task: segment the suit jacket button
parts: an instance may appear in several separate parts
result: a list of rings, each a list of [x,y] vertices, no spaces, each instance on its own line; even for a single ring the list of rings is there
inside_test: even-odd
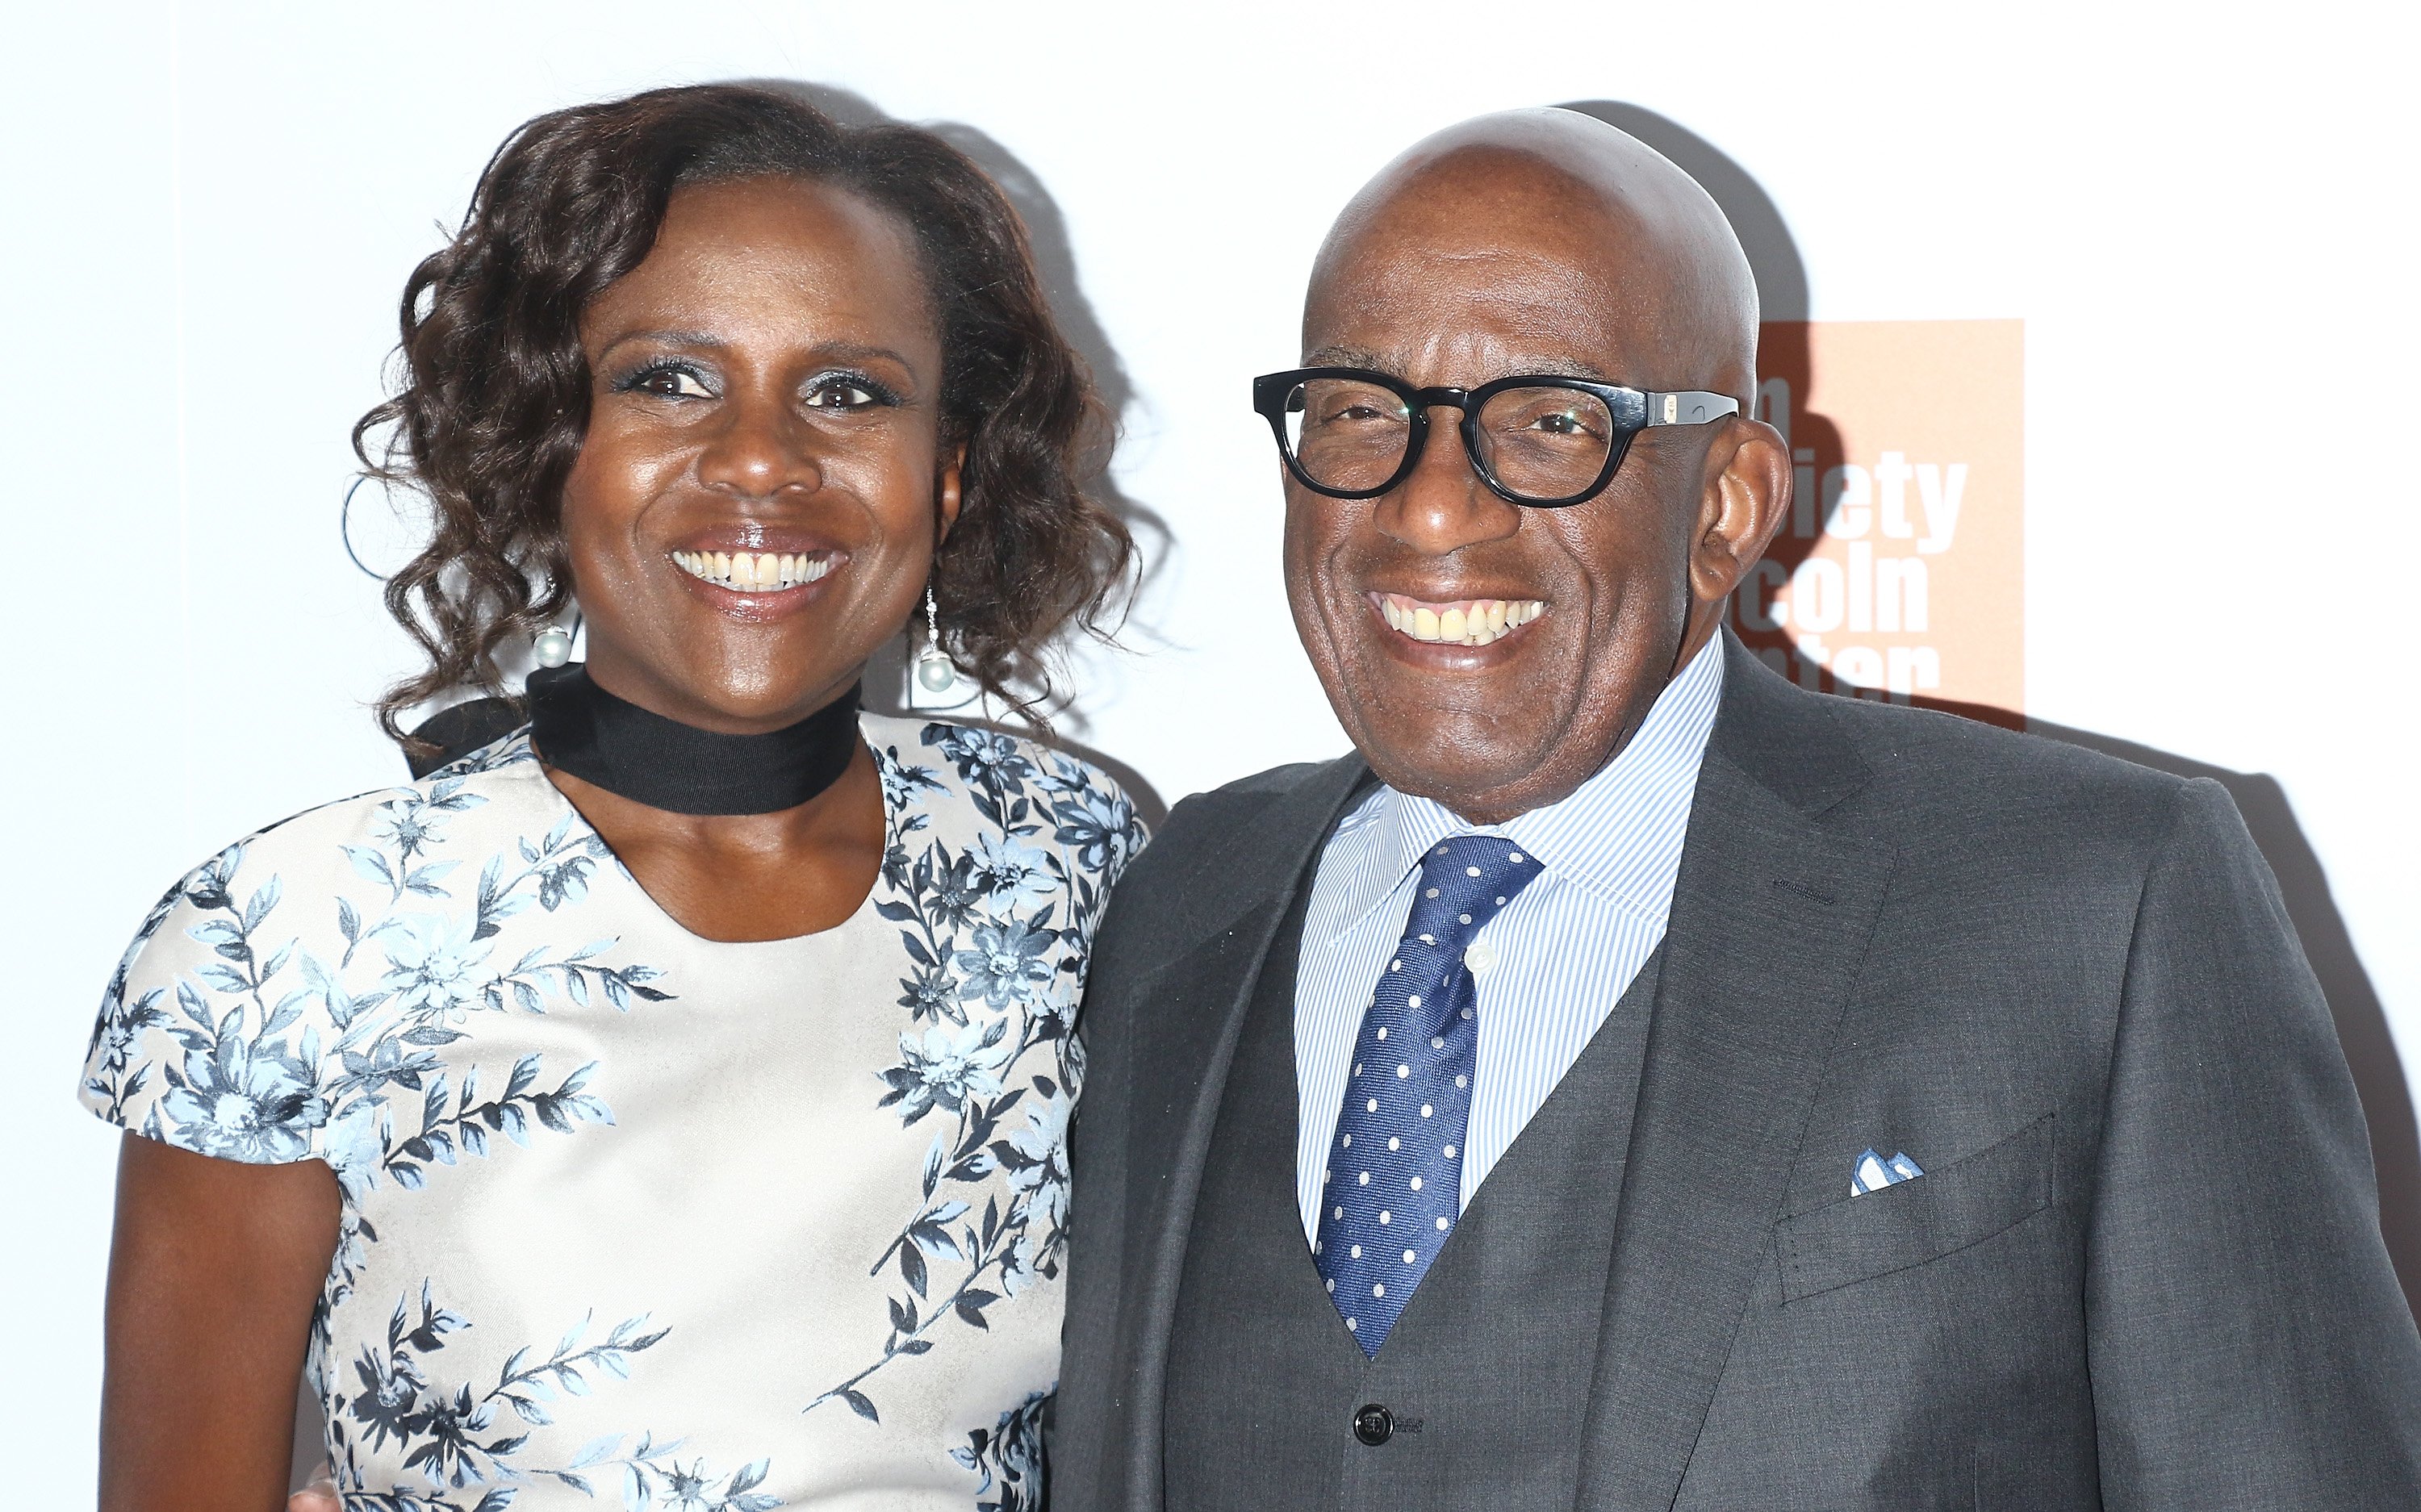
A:
[[[1393,1434],[1395,1424],[1390,1411],[1382,1405],[1369,1404],[1361,1408],[1353,1418],[1353,1434],[1364,1444],[1374,1447],[1384,1444]]]

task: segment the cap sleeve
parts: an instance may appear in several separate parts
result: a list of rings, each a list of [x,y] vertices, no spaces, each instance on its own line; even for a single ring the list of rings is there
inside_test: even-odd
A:
[[[227,848],[180,881],[150,912],[113,975],[103,997],[85,1068],[79,1099],[102,1119],[189,1151],[244,1163],[273,1164],[324,1157],[330,1105],[320,1068],[327,1014],[326,995],[312,985],[326,978],[303,939],[279,875],[248,855],[258,838]]]

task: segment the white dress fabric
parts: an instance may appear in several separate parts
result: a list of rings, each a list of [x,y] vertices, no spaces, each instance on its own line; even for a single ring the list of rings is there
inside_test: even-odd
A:
[[[616,1506],[679,1512],[1032,1507],[1040,1500],[1039,1410],[1056,1380],[1067,1199],[1065,1132],[1083,1066],[1070,1028],[1105,892],[1142,840],[1128,798],[1093,767],[982,729],[866,716],[861,728],[880,768],[890,837],[880,881],[857,913],[831,931],[765,943],[711,943],[665,915],[540,771],[523,731],[416,783],[314,809],[229,848],[183,879],[149,914],[106,991],[81,1095],[105,1119],[199,1154],[254,1163],[324,1160],[343,1192],[342,1236],[318,1313],[310,1364],[347,1512],[516,1512]]]

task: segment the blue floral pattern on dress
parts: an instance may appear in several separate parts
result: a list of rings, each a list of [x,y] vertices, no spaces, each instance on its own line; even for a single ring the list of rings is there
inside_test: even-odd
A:
[[[467,1320],[437,1305],[425,1284],[416,1303],[399,1300],[388,1326],[384,1347],[366,1346],[352,1366],[358,1384],[342,1423],[329,1425],[345,1512],[506,1512],[528,1480],[548,1479],[594,1499],[602,1486],[617,1490],[628,1512],[772,1512],[782,1501],[755,1490],[766,1478],[771,1460],[759,1459],[723,1475],[699,1456],[681,1462],[682,1441],[659,1442],[652,1434],[609,1434],[590,1441],[559,1468],[526,1462],[527,1433],[516,1428],[551,1424],[548,1405],[567,1395],[586,1395],[607,1379],[629,1379],[632,1356],[661,1343],[670,1330],[649,1330],[646,1317],[625,1319],[594,1343],[586,1338],[594,1318],[584,1317],[544,1355],[526,1346],[511,1354],[491,1388],[444,1383],[431,1359]],[[437,1491],[362,1491],[355,1445],[384,1451],[391,1442]],[[476,1503],[448,1491],[479,1491]]]
[[[446,1278],[421,1275],[398,1297],[392,1261],[380,1273],[386,1327],[363,1326],[356,1297],[382,1233],[409,1219],[392,1193],[420,1193],[449,1168],[617,1124],[608,1061],[488,1045],[483,1023],[601,1010],[615,1017],[678,1001],[664,967],[631,955],[617,931],[583,927],[583,906],[607,873],[636,890],[604,842],[549,787],[537,824],[485,825],[491,775],[536,772],[525,730],[403,788],[311,811],[344,836],[319,860],[280,825],[223,850],[188,875],[150,911],[109,982],[87,1057],[82,1097],[104,1117],[184,1148],[249,1164],[325,1160],[343,1195],[338,1244],[314,1322],[310,1376],[327,1412],[327,1442],[348,1512],[503,1512],[536,1486],[675,1512],[771,1512],[771,1457],[717,1458],[648,1424],[574,1442],[543,1433],[564,1404],[632,1378],[678,1329],[637,1315],[601,1329],[586,1316],[557,1339],[485,1339],[508,1359],[476,1378],[447,1366],[446,1344],[479,1319],[445,1302]],[[880,1425],[886,1371],[980,1346],[992,1310],[1059,1271],[1067,1236],[1066,1129],[1084,1069],[1071,1024],[1105,892],[1145,837],[1128,799],[1085,763],[993,732],[936,724],[873,749],[885,803],[887,841],[872,904],[900,943],[898,1058],[873,1073],[865,1106],[910,1137],[930,1136],[886,1245],[863,1256],[870,1277],[889,1277],[880,1348],[814,1398]],[[968,1471],[983,1509],[1032,1508],[1041,1496],[1039,1393],[937,1456]],[[972,804],[980,822],[952,824],[962,845],[933,831],[934,803]],[[349,1317],[342,1361],[332,1317]],[[609,1403],[582,1403],[583,1430]]]
[[[952,1457],[982,1477],[976,1512],[1039,1512],[1043,1489],[1042,1412],[1050,1397],[1037,1393],[1000,1418],[994,1428],[973,1430],[966,1444],[952,1451]]]
[[[1058,1272],[1067,1237],[1066,1126],[1083,1078],[1082,1046],[1070,1033],[1094,929],[1111,882],[1145,840],[1131,802],[1083,763],[980,728],[934,724],[922,730],[922,743],[951,764],[988,826],[961,850],[925,834],[924,815],[893,802],[882,874],[894,896],[878,905],[881,916],[897,924],[911,971],[899,981],[912,1026],[899,1037],[900,1063],[881,1073],[882,1105],[912,1128],[933,1116],[939,1124],[924,1160],[921,1200],[868,1271],[896,1268],[887,1338],[880,1354],[808,1404],[808,1411],[837,1400],[868,1421],[882,1421],[873,1377],[894,1362],[932,1352],[954,1328],[987,1330],[986,1309]],[[933,769],[911,763],[895,745],[876,754],[884,790],[900,797],[942,787]],[[990,1180],[1006,1174],[1008,1201],[987,1195],[980,1214],[949,1189]],[[1050,1068],[1007,1082],[1004,1073],[1039,1047],[1051,1051]],[[1074,854],[1037,844],[1045,834]]]

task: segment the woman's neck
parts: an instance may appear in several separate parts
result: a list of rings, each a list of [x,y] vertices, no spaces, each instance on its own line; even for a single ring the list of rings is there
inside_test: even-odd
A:
[[[879,874],[885,835],[881,783],[859,732],[856,686],[778,729],[742,734],[702,729],[618,697],[576,665],[534,673],[529,682],[533,747],[552,780],[666,913],[695,933],[717,941],[761,941],[807,934],[835,927],[860,908]]]
[[[607,844],[657,905],[690,932],[718,942],[769,941],[816,933],[837,927],[859,910],[879,878],[886,835],[882,787],[872,754],[861,742],[841,776],[806,803],[767,814],[700,816],[654,808],[549,766],[545,775]]]

